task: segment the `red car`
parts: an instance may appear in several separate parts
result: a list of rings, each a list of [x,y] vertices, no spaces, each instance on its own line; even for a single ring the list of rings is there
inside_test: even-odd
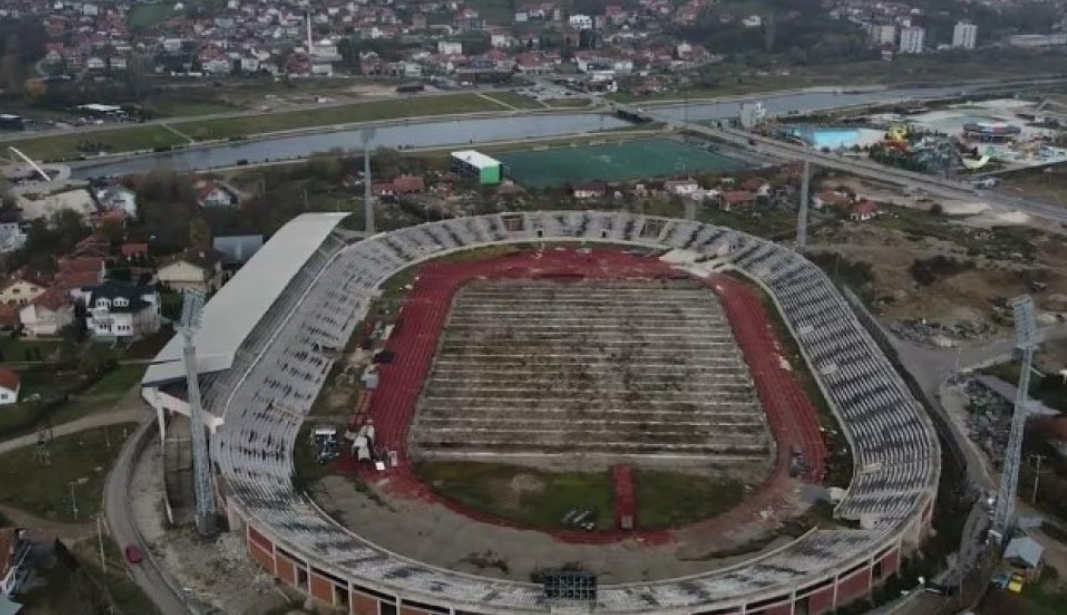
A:
[[[137,547],[133,545],[130,545],[125,548],[125,555],[128,562],[135,565],[141,563],[144,559],[142,551]]]

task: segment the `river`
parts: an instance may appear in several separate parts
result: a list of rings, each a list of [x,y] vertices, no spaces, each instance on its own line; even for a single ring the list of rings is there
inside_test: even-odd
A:
[[[252,163],[305,158],[315,153],[339,149],[346,151],[362,150],[362,128],[298,134],[198,147],[170,152],[74,163],[72,167],[72,179],[82,179],[142,172],[158,166],[181,170],[202,170]],[[417,121],[378,126],[372,146],[393,148],[410,147],[474,146],[487,143],[551,137],[618,129],[628,126],[627,122],[610,115],[594,113],[566,113]],[[713,102],[656,106],[656,113],[680,120],[710,121],[737,117],[742,101],[760,100],[771,115],[781,115],[796,112],[803,113],[877,102],[882,103],[927,98],[935,98],[975,91],[978,87],[952,87],[881,90],[853,92],[815,91],[764,94]]]

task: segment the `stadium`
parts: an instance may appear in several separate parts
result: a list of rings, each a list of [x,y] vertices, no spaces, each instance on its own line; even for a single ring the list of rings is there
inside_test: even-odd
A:
[[[653,613],[695,615],[825,613],[866,595],[898,569],[902,557],[918,547],[930,527],[940,470],[940,448],[930,420],[830,281],[815,265],[785,247],[723,227],[626,213],[566,212],[500,214],[444,220],[357,240],[338,227],[343,214],[306,214],[287,224],[206,306],[196,339],[197,365],[218,501],[230,531],[245,535],[249,556],[280,580],[324,604],[361,615],[445,613],[492,615],[559,612],[575,608],[603,613]],[[437,274],[418,280],[412,293],[426,293],[421,302],[406,304],[397,344],[427,332],[442,339],[404,349],[397,358],[424,364],[428,377],[391,386],[386,373],[375,400],[380,441],[399,454],[395,481],[403,486],[409,455],[563,456],[575,448],[632,461],[721,457],[722,463],[768,461],[779,471],[796,445],[818,470],[820,442],[797,397],[789,397],[789,382],[773,382],[775,355],[764,337],[767,324],[743,318],[759,311],[753,295],[733,281],[743,277],[766,293],[796,343],[852,449],[853,477],[833,515],[849,524],[809,531],[785,544],[722,567],[679,577],[600,585],[580,598],[549,595],[542,584],[459,572],[393,551],[330,517],[293,484],[293,452],[298,433],[337,357],[364,319],[383,284],[398,272],[455,253],[494,245],[547,245],[530,256],[460,265],[434,264]],[[503,430],[498,409],[471,406],[468,413],[452,417],[433,405],[503,360],[494,356],[477,366],[478,351],[461,340],[520,332],[530,340],[561,321],[523,313],[520,306],[563,300],[566,312],[596,321],[589,305],[629,295],[627,318],[639,321],[650,355],[634,359],[632,369],[646,374],[658,349],[650,340],[663,335],[673,347],[688,337],[721,345],[722,361],[747,364],[760,404],[736,373],[709,367],[700,348],[676,361],[685,376],[713,374],[724,381],[705,390],[672,384],[689,397],[710,396],[709,406],[727,404],[746,424],[730,435],[698,425],[681,430],[666,422],[653,428],[591,422],[562,439],[549,428],[530,438],[529,423]],[[143,396],[159,413],[161,431],[172,414],[188,415],[181,342],[176,338],[162,350],[143,378]],[[702,325],[678,305],[722,309]],[[555,331],[555,352],[575,353],[574,343]],[[650,325],[666,319],[698,332],[685,334]],[[619,338],[600,333],[581,344],[616,344]],[[534,399],[525,399],[524,415],[545,411]],[[477,436],[456,439],[457,420]],[[545,285],[569,278],[567,293]],[[558,372],[535,371],[536,378],[558,379]],[[633,406],[650,406],[657,388]],[[489,324],[502,322],[509,328],[495,333]],[[714,412],[694,411],[693,417],[716,417]],[[581,250],[555,248],[567,244],[584,246]],[[607,388],[611,379],[592,379]]]

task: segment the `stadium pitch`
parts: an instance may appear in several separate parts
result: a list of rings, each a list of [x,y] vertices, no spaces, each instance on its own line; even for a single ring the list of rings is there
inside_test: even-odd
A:
[[[647,177],[659,177],[701,172],[728,172],[742,169],[746,166],[743,162],[706,148],[667,138],[653,138],[605,144],[550,148],[504,153],[497,156],[506,166],[508,175],[518,183],[536,188],[550,187],[596,180],[605,181],[627,181]]]

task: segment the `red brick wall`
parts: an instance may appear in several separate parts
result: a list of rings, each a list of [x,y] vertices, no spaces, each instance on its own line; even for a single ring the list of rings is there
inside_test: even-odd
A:
[[[313,572],[309,575],[310,592],[312,597],[328,605],[333,605],[334,601],[334,586],[333,582]]]
[[[275,573],[274,566],[274,559],[273,555],[269,549],[264,549],[252,542],[248,542],[248,547],[249,553],[252,558],[267,570],[273,574]]]
[[[895,549],[885,555],[881,560],[882,568],[882,580],[890,576],[897,571],[899,564],[899,552]]]
[[[351,615],[379,615],[378,602],[376,598],[357,592],[353,591],[351,595],[350,606]]]
[[[815,592],[808,597],[808,609],[809,615],[819,615],[830,612],[833,608],[834,589],[832,585],[831,586]]]
[[[294,563],[287,557],[279,553],[275,559],[276,568],[275,575],[281,580],[292,586],[296,586],[296,575]]]
[[[249,525],[247,534],[249,541],[254,543],[263,548],[269,552],[273,551],[273,544],[269,539]]]
[[[840,607],[860,597],[864,596],[868,593],[870,585],[870,568],[864,568],[841,580],[838,585],[837,607]]]

